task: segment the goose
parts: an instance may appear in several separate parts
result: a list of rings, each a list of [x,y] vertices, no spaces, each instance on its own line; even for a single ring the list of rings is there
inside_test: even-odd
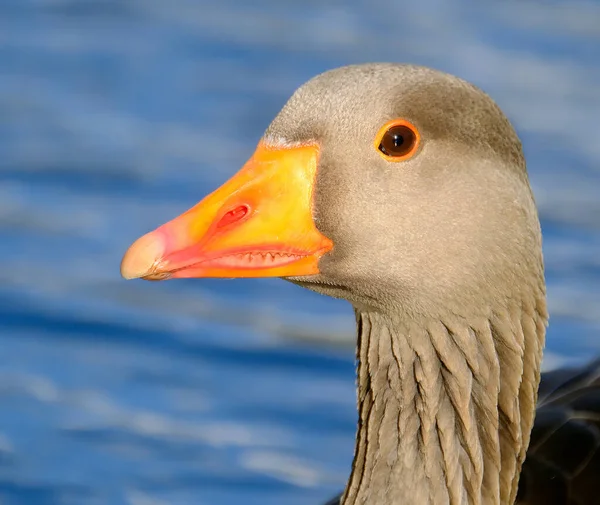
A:
[[[188,211],[136,240],[122,257],[121,274],[127,279],[279,277],[314,291],[349,301],[355,310],[357,333],[357,388],[358,422],[354,455],[346,490],[329,505],[600,505],[600,360],[579,369],[560,370],[546,374],[540,388],[541,364],[548,318],[540,226],[520,141],[512,125],[493,100],[479,88],[455,76],[416,65],[379,63],[347,66],[322,73],[298,88],[264,133],[253,155],[236,175]]]

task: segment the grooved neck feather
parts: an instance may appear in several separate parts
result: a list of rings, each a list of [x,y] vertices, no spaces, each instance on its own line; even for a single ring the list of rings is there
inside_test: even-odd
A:
[[[342,505],[394,505],[408,503],[423,505],[506,505],[514,503],[520,470],[528,444],[533,421],[545,331],[546,312],[544,295],[468,318],[451,314],[440,319],[416,320],[392,317],[380,312],[356,310],[358,333],[358,399],[359,417],[356,447],[351,476],[342,500]]]

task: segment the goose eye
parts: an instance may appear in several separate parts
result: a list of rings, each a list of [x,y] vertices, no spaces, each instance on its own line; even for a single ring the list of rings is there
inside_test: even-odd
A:
[[[408,159],[413,156],[417,149],[420,139],[418,131],[414,125],[404,120],[395,120],[385,124],[380,130],[376,138],[375,145],[382,156],[389,161],[400,161]]]

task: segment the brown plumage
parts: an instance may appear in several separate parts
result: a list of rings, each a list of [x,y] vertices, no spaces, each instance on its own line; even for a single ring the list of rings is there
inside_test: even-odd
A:
[[[600,501],[599,483],[600,471],[600,359],[584,367],[556,370],[542,375],[539,391],[539,401],[529,449],[521,472],[516,505],[598,505]],[[341,495],[329,501],[326,505],[340,505]]]
[[[286,272],[287,280],[321,293],[348,300],[354,307],[357,321],[358,429],[352,470],[344,494],[333,502],[350,505],[513,505],[600,505],[596,479],[600,479],[600,407],[599,362],[580,372],[554,372],[544,381],[538,405],[538,388],[547,317],[541,231],[519,138],[501,110],[485,93],[463,80],[431,69],[399,64],[370,64],[339,68],[316,77],[297,90],[264,134],[260,148],[240,176],[175,221],[139,239],[123,258],[122,271],[126,277],[164,278],[170,276],[256,276],[264,272]],[[413,129],[414,148],[395,158],[387,151],[397,149],[401,152],[405,137],[387,138],[383,152],[378,145],[381,128],[391,123]],[[316,248],[289,258],[289,244],[302,244],[303,237]],[[267,270],[266,261],[292,262],[281,270]],[[295,209],[281,205],[282,195],[294,199]],[[283,257],[265,253],[261,246],[285,252]]]
[[[323,145],[313,211],[318,226],[336,245],[321,261],[320,277],[293,280],[311,289],[350,300],[355,306],[358,324],[358,398],[359,420],[355,458],[342,504],[509,504],[514,501],[533,422],[547,315],[539,225],[519,140],[508,120],[490,98],[477,88],[452,76],[420,67],[374,63],[337,69],[314,78],[298,90],[265,133],[270,144],[318,141]],[[600,384],[598,363],[584,371],[580,382],[573,381],[541,400],[517,502],[524,505],[600,505],[600,491],[594,492],[594,476],[600,478]],[[412,160],[395,165],[380,161],[370,143],[378,127],[394,117],[406,118],[418,127],[423,139],[421,150]],[[572,456],[559,457],[572,444]]]
[[[342,68],[319,76],[300,89],[267,131],[266,139],[275,143],[325,139],[314,210],[319,228],[334,240],[337,250],[322,259],[321,279],[295,279],[299,283],[324,293],[349,299],[356,307],[358,326],[358,394],[359,422],[355,459],[342,504],[508,504],[513,503],[534,417],[546,320],[545,295],[539,228],[520,144],[513,128],[491,99],[478,89],[454,77],[418,67],[385,64]],[[566,372],[553,372],[543,384],[531,446],[524,466],[517,502],[523,505],[600,505],[600,362],[570,375],[571,381],[559,382]],[[358,137],[370,138],[375,128],[391,117],[406,117],[420,129],[424,146],[414,162],[386,168]]]

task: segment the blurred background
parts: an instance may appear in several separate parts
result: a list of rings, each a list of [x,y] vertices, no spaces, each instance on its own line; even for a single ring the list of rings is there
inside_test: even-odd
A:
[[[483,2],[424,0],[419,2],[316,0],[297,2],[278,0],[1,0],[0,15],[0,504],[261,505],[318,505],[342,488],[350,468],[355,433],[354,332],[351,307],[278,280],[125,282],[118,275],[122,254],[134,239],[185,210],[239,169],[267,126],[294,89],[315,74],[343,64],[371,61],[401,61],[433,66],[471,80],[493,96],[515,124],[523,140],[543,225],[551,317],[545,368],[582,362],[600,351],[600,1],[511,0]]]

